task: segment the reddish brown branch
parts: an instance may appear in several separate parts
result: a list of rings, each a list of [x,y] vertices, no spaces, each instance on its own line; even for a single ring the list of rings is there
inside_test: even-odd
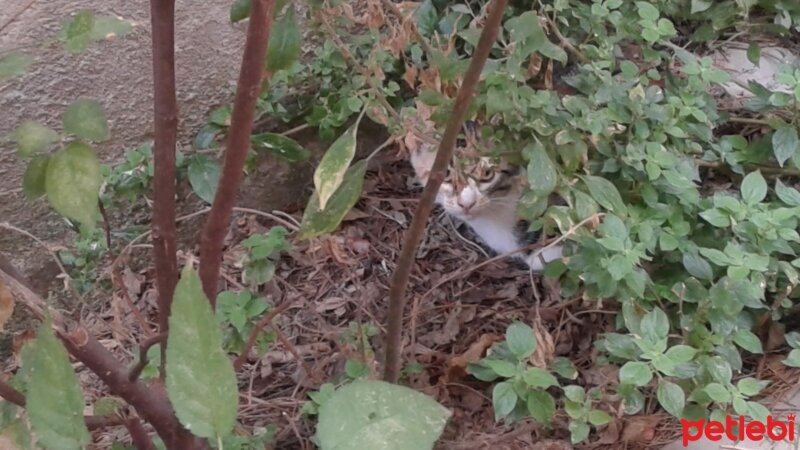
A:
[[[99,377],[109,388],[113,394],[120,397],[135,409],[141,417],[151,424],[169,449],[192,450],[208,448],[207,444],[195,437],[181,425],[175,415],[163,386],[157,383],[148,385],[140,381],[132,382],[128,381],[128,372],[122,363],[118,360],[83,327],[74,325],[68,325],[68,320],[56,310],[49,310],[48,314],[52,317],[55,331],[69,353]],[[46,303],[29,288],[26,281],[16,279],[0,269],[0,278],[9,287],[17,302],[27,307],[37,318],[42,319],[47,308]],[[74,331],[67,332],[68,328]]]
[[[231,123],[221,176],[211,210],[201,237],[199,274],[202,281],[204,292],[214,307],[216,302],[218,277],[221,263],[224,237],[228,229],[237,192],[243,176],[243,170],[247,154],[250,147],[250,139],[256,106],[259,95],[264,62],[272,23],[275,0],[253,0],[242,62],[231,119]]]
[[[436,195],[445,177],[448,166],[452,158],[454,146],[479,80],[482,69],[496,40],[507,0],[494,0],[491,5],[491,10],[455,101],[453,111],[440,144],[427,182],[418,204],[410,227],[405,234],[404,243],[390,284],[386,350],[384,370],[384,380],[395,383],[399,377],[401,366],[403,313],[407,302],[406,291],[417,248],[424,234],[428,218],[433,208]]]
[[[133,443],[137,450],[156,450],[156,448],[148,433],[147,433],[138,417],[133,417],[126,419],[125,424],[130,434]]]
[[[290,301],[284,301],[282,304],[276,307],[260,320],[252,330],[244,349],[236,359],[234,362],[234,367],[236,371],[240,370],[245,361],[248,357],[251,350],[255,344],[259,334],[264,330],[264,328],[272,324],[272,320],[278,315],[288,309],[292,302]]]
[[[154,345],[162,342],[166,339],[167,335],[166,333],[161,333],[151,337],[142,342],[139,349],[139,359],[136,365],[130,370],[128,378],[131,382],[136,381],[145,367],[147,366],[148,362],[147,352]]]
[[[24,407],[26,403],[26,399],[24,395],[6,383],[1,381],[0,382],[0,397],[20,407]]]
[[[178,116],[176,93],[174,45],[174,0],[150,0],[152,32],[152,46],[154,89],[154,165],[152,239],[157,289],[158,316],[159,332],[167,332],[172,299],[177,281],[176,207],[175,196],[176,147]],[[167,341],[162,342],[162,377],[165,360]]]

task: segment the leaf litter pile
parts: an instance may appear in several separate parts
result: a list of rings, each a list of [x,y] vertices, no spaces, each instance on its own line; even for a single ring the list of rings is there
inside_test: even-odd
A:
[[[613,302],[587,303],[580,298],[561,298],[558,285],[530,274],[511,258],[488,261],[490,257],[465,227],[452,222],[438,207],[433,215],[413,269],[405,320],[406,364],[402,382],[433,397],[453,412],[437,448],[467,449],[484,448],[556,450],[570,449],[567,415],[558,412],[549,430],[529,419],[510,425],[495,422],[491,385],[467,374],[467,365],[484,357],[491,346],[502,340],[509,324],[517,320],[532,326],[538,345],[528,364],[534,367],[549,368],[554,358],[567,357],[578,370],[572,383],[601,390],[618,380],[617,367],[599,365],[593,342],[604,332],[613,331],[618,307]],[[315,417],[307,415],[304,406],[323,383],[340,383],[356,376],[379,377],[388,285],[404,234],[413,214],[420,189],[411,183],[412,170],[403,156],[389,148],[367,174],[362,197],[336,233],[304,242],[289,236],[292,248],[279,259],[273,279],[259,290],[270,306],[264,313],[272,322],[264,328],[271,341],[270,346],[254,346],[239,373],[241,433],[249,434],[268,427],[276,430],[277,448],[314,448]],[[121,354],[141,341],[142,317],[130,313],[129,302],[147,315],[156,309],[153,267],[136,270],[121,263],[118,286],[106,310],[85,320],[106,346],[126,360],[136,361],[136,354]],[[598,432],[598,439],[575,448],[656,448],[676,438],[679,425],[652,402],[638,416],[622,416],[620,400],[611,393],[595,406],[616,418]],[[275,224],[290,227],[300,221],[302,209],[270,219],[260,214],[238,213],[228,236],[222,275],[224,291],[247,292],[242,266],[249,249],[241,243],[251,235],[268,233]],[[758,378],[774,380],[766,394],[779,397],[795,383],[779,359],[767,356],[757,364]],[[113,402],[90,372],[78,369],[78,375],[94,408]],[[119,438],[112,427],[95,439],[99,449]],[[14,342],[18,350],[32,335],[20,335]],[[18,357],[6,365],[19,366]]]

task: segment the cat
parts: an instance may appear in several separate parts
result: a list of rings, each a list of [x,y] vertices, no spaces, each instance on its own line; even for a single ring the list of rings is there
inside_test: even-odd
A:
[[[510,165],[502,159],[498,160],[484,156],[466,156],[469,152],[462,151],[467,140],[460,139],[456,164],[451,163],[446,177],[437,194],[436,201],[449,215],[468,225],[484,244],[498,254],[505,254],[534,243],[538,240],[538,233],[528,231],[529,223],[517,217],[517,206],[526,182],[526,170],[522,167]],[[415,148],[409,148],[411,163],[419,183],[426,184],[438,148],[428,143],[421,143]],[[543,250],[524,251],[514,254],[533,272],[542,272],[546,264],[562,257],[563,246],[557,245]],[[471,135],[475,138],[474,127],[466,125],[467,136]]]

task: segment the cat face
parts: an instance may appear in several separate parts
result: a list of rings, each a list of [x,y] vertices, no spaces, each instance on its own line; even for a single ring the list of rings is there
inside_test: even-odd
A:
[[[471,219],[483,215],[494,214],[502,210],[515,207],[523,180],[522,172],[519,168],[511,167],[501,161],[494,161],[486,156],[475,158],[454,158],[448,169],[447,175],[437,195],[437,202],[450,214],[462,219]],[[423,144],[418,150],[412,152],[411,160],[420,182],[426,183],[433,162],[436,148]]]

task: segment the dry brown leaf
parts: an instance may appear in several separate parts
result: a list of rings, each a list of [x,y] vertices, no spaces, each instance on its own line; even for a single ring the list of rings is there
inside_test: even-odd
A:
[[[405,71],[403,77],[404,81],[408,84],[410,88],[414,89],[416,85],[418,76],[418,71],[417,67],[412,64],[405,64]]]
[[[483,334],[470,346],[468,350],[461,355],[451,358],[447,363],[447,367],[444,376],[444,383],[455,381],[462,378],[467,375],[466,368],[469,363],[474,363],[481,359],[487,349],[497,342],[502,340],[502,336],[491,334]]]
[[[420,72],[418,77],[420,84],[420,90],[424,90],[428,89],[432,90],[436,92],[442,92],[442,85],[438,69],[435,67],[430,67]]]
[[[1,279],[0,282],[0,331],[3,331],[4,326],[13,314],[15,304],[13,296],[10,290]]]
[[[768,328],[765,349],[767,352],[775,350],[780,348],[784,345],[785,337],[785,326],[780,323],[771,321]]]
[[[527,69],[527,75],[528,79],[534,78],[540,73],[542,66],[543,60],[540,54],[537,52],[530,57]]]
[[[543,440],[536,443],[530,450],[573,450],[573,447],[569,443],[565,441],[555,440]]]
[[[330,236],[326,241],[329,252],[338,263],[346,265],[353,265],[358,262],[348,256],[345,250],[341,248],[340,241],[340,237],[336,236]]]
[[[541,322],[537,320],[534,324],[533,329],[537,344],[538,344],[536,350],[529,359],[531,364],[535,367],[546,369],[549,366],[555,356],[555,345],[552,335],[542,326]]]
[[[652,441],[655,436],[657,425],[662,421],[662,416],[639,416],[633,417],[626,421],[622,434],[621,440],[624,442],[647,442]]]

